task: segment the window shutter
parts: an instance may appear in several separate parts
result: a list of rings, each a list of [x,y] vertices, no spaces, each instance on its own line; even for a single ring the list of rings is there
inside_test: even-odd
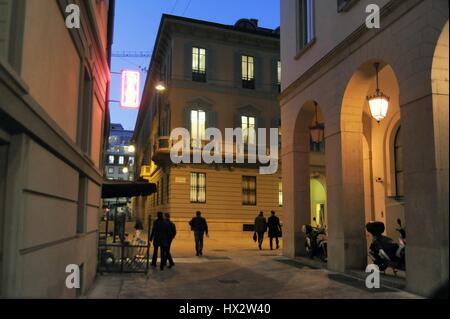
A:
[[[216,112],[212,110],[211,110],[207,112],[207,117],[206,128],[213,128],[217,127],[216,118]]]
[[[271,87],[273,92],[278,92],[278,64],[279,58],[275,57],[273,57],[271,63]]]
[[[192,80],[192,45],[190,44],[186,44],[185,46],[184,59],[185,63],[184,64],[184,76],[185,80]]]
[[[264,61],[262,57],[255,57],[255,87],[258,89],[262,89],[264,84]]]
[[[238,112],[237,111],[234,115],[233,126],[234,129],[239,128],[243,127],[242,126],[241,119],[241,114]]]
[[[214,52],[211,48],[207,48],[206,51],[206,81],[209,82],[214,81],[215,77],[215,73],[214,66],[215,68],[214,56]]]
[[[235,75],[234,80],[235,78],[235,84],[234,86],[238,88],[242,87],[242,55],[240,52],[236,52],[235,55],[234,71]]]
[[[184,128],[186,128],[190,133],[191,129],[191,121],[190,117],[191,109],[190,107],[185,107],[184,109],[183,120],[183,124]]]

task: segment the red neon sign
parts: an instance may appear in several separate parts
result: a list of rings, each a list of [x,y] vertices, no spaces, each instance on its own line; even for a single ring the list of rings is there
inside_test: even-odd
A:
[[[140,74],[138,71],[124,70],[122,72],[122,80],[121,103],[121,108],[139,108],[140,80]]]

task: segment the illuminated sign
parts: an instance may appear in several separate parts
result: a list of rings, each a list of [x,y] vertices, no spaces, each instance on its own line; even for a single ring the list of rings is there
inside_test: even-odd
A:
[[[139,108],[140,80],[140,74],[138,71],[124,70],[122,72],[122,81],[121,104],[121,108]]]

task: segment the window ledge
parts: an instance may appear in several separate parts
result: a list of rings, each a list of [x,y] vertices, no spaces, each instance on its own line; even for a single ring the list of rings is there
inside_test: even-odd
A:
[[[295,57],[295,60],[299,60],[305,53],[306,52],[316,43],[316,38],[313,38],[307,45],[300,49],[298,51]]]

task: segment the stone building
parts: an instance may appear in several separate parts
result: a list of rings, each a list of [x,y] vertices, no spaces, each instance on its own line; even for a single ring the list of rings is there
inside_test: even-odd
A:
[[[74,297],[88,289],[95,277],[97,260],[98,222],[102,177],[104,137],[109,117],[106,105],[110,76],[108,54],[110,49],[114,1],[75,1],[80,7],[81,28],[68,29],[65,24],[68,1],[14,0],[0,0],[0,274],[0,297],[61,298]],[[81,289],[66,289],[67,265],[80,265]]]
[[[281,2],[281,55],[283,66],[282,76],[281,113],[283,137],[282,149],[284,200],[284,249],[287,256],[303,255],[303,236],[299,228],[311,218],[303,208],[310,205],[310,183],[309,154],[310,124],[317,106],[322,117],[325,130],[325,150],[326,192],[328,212],[329,246],[328,268],[335,271],[345,271],[351,269],[364,269],[367,264],[367,247],[369,238],[365,231],[365,223],[370,220],[380,220],[386,223],[388,235],[396,239],[395,224],[397,218],[402,219],[407,228],[407,288],[413,292],[428,295],[448,278],[448,57],[448,0],[371,1],[287,0]],[[387,113],[376,121],[366,99],[377,92],[375,63],[379,63],[379,90],[390,98]],[[380,8],[380,28],[368,28],[365,22],[374,3]]]
[[[125,130],[121,124],[112,123],[110,126],[110,131],[105,158],[105,178],[111,180],[134,181],[135,148],[131,143],[134,131]]]
[[[173,16],[163,15],[136,125],[134,138],[137,150],[136,159],[137,167],[143,177],[158,185],[158,194],[138,200],[137,205],[139,214],[154,214],[158,211],[170,212],[180,231],[188,230],[188,222],[199,209],[208,220],[212,232],[235,232],[236,236],[243,234],[244,226],[252,223],[259,210],[268,213],[273,209],[281,214],[282,190],[280,170],[270,175],[259,175],[258,164],[173,164],[169,154],[173,142],[170,138],[171,130],[182,127],[189,129],[194,153],[196,140],[203,146],[207,143],[206,128],[217,127],[225,137],[225,128],[243,128],[246,145],[256,142],[255,136],[245,133],[246,129],[279,127],[279,107],[278,100],[280,75],[279,50],[279,31],[258,27],[258,21],[253,19],[241,19],[234,25],[225,25]],[[159,85],[160,90],[165,87],[165,91],[158,91],[155,87]]]

